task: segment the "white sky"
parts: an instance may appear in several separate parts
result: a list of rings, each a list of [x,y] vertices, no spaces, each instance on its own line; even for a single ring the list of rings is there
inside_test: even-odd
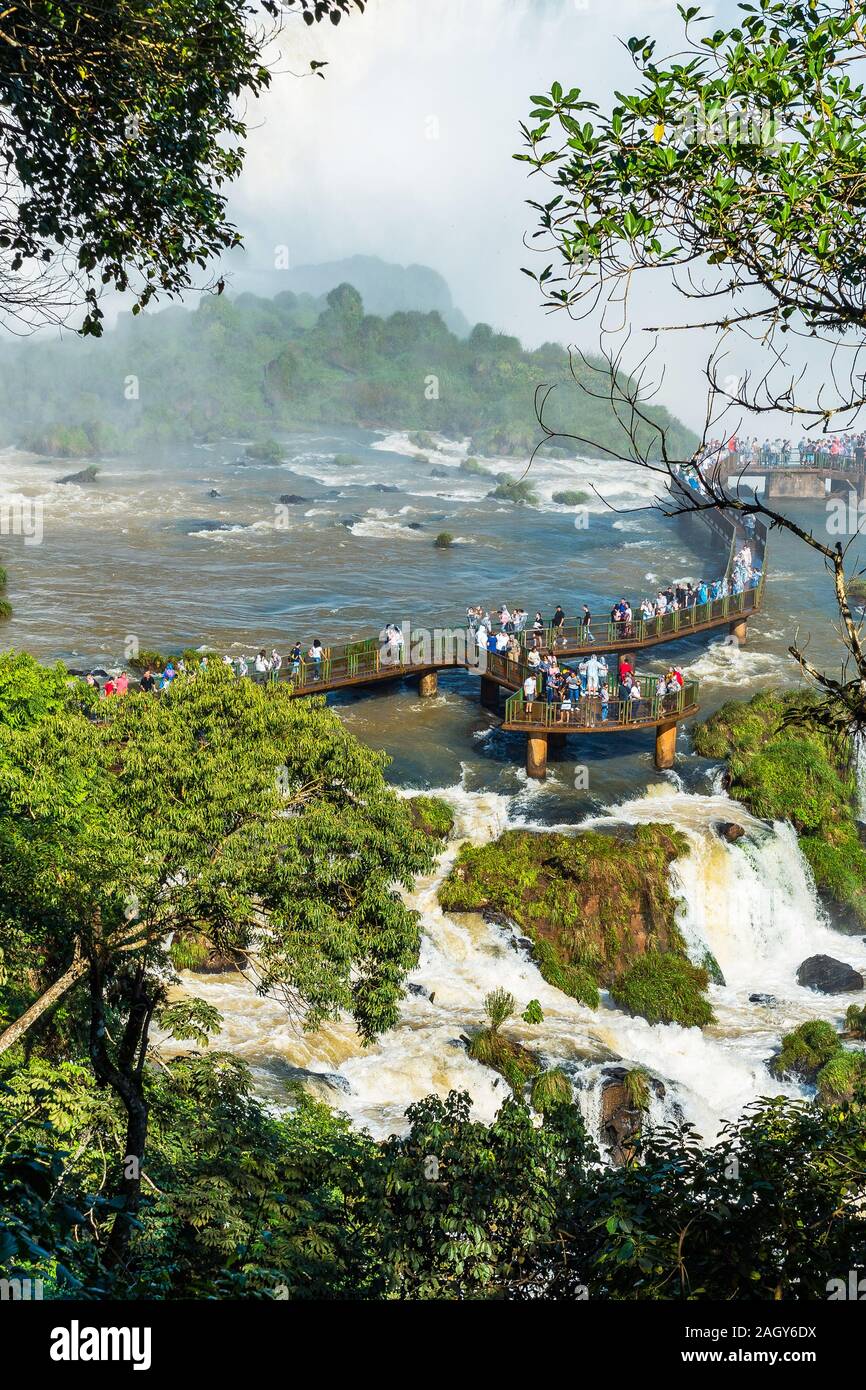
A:
[[[597,332],[541,310],[537,286],[520,272],[523,265],[546,263],[523,246],[523,235],[534,230],[534,214],[525,199],[550,197],[549,184],[527,178],[526,167],[510,157],[520,149],[519,122],[528,116],[530,94],[547,91],[554,80],[581,88],[592,100],[608,103],[615,88],[633,81],[634,69],[620,39],[652,31],[664,52],[677,47],[682,28],[673,0],[448,0],[369,0],[367,11],[334,27],[290,25],[270,92],[249,113],[252,126],[245,169],[230,198],[231,214],[243,232],[247,250],[231,260],[231,288],[273,292],[274,247],[286,245],[293,265],[370,253],[401,264],[424,263],[442,272],[466,317],[519,335],[530,346],[549,338],[595,347]],[[700,383],[694,372],[698,345],[676,334],[664,339],[666,378],[661,399],[692,425],[701,422]],[[635,302],[638,316],[657,323],[661,306],[676,318],[676,301],[659,277]],[[326,80],[292,77],[286,69],[304,72],[311,57],[329,61]],[[714,11],[730,15],[733,0],[720,0]]]

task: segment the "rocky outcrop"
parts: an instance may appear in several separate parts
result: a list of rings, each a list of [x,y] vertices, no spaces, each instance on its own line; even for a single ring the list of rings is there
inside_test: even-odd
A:
[[[717,833],[724,839],[729,842],[733,843],[744,837],[746,833],[744,828],[736,822],[716,822],[714,827]]]
[[[667,825],[641,825],[623,836],[586,830],[572,835],[511,830],[489,845],[464,847],[438,894],[445,911],[474,911],[513,928],[530,945],[541,974],[549,983],[592,1007],[598,1007],[600,988],[610,989],[622,1006],[643,1014],[648,1008],[655,1020],[701,1026],[713,1019],[704,994],[708,984],[707,970],[690,962],[676,920],[676,903],[669,890],[669,868],[673,859],[689,850],[684,835]]]
[[[66,475],[56,480],[58,484],[64,484],[85,485],[97,481],[99,471],[98,467],[94,465],[90,465],[84,469],[73,474]]]
[[[641,1134],[644,1118],[650,1102],[651,1093],[663,1099],[667,1091],[661,1081],[651,1077],[641,1069],[630,1070],[623,1067],[610,1067],[605,1070],[601,1096],[601,1139],[608,1150],[613,1163],[621,1167],[634,1157],[636,1143]]]
[[[762,821],[788,821],[798,834],[800,849],[810,865],[818,889],[837,929],[860,934],[866,924],[866,847],[861,843],[856,780],[844,741],[835,739],[814,696],[807,692],[764,691],[747,701],[731,701],[693,730],[695,750],[700,756],[726,762],[725,789]]]
[[[280,503],[284,505],[301,505],[307,503],[308,499],[302,496],[295,494],[282,494],[279,499]]]
[[[799,967],[797,973],[797,981],[801,985],[825,994],[852,993],[864,989],[864,979],[862,974],[849,965],[826,955],[818,954],[806,959]]]

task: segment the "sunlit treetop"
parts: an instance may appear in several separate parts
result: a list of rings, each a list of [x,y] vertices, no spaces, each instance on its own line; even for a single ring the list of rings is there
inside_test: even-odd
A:
[[[4,9],[0,21],[0,315],[7,326],[23,332],[44,322],[73,320],[84,334],[100,334],[103,314],[98,301],[104,287],[133,294],[135,313],[160,295],[175,295],[205,276],[211,259],[240,243],[239,231],[227,220],[224,188],[241,170],[247,103],[268,86],[269,74],[263,60],[265,46],[288,20],[337,22],[352,10],[364,11],[363,0],[116,0],[97,0],[91,4],[36,0]],[[322,76],[323,63],[313,62],[309,72]]]

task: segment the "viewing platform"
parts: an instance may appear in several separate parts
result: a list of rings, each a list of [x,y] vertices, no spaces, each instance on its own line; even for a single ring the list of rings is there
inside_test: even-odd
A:
[[[529,777],[545,777],[549,744],[560,745],[567,735],[593,735],[655,731],[655,765],[662,770],[674,764],[677,724],[699,712],[699,683],[687,680],[677,693],[655,694],[659,674],[637,674],[640,696],[622,700],[617,695],[583,694],[571,704],[543,699],[542,678],[528,661],[531,650],[557,657],[556,661],[613,655],[633,661],[636,653],[693,635],[726,629],[740,645],[747,640],[747,621],[761,610],[766,575],[763,570],[755,587],[646,619],[592,623],[588,630],[583,618],[566,619],[560,626],[526,630],[517,635],[519,656],[478,647],[474,634],[464,623],[450,628],[414,628],[404,623],[399,642],[370,637],[323,649],[320,661],[304,658],[281,669],[278,678],[299,698],[417,676],[422,697],[435,694],[440,670],[461,669],[480,677],[480,703],[499,716],[501,689],[508,692],[500,727],[527,737],[526,769]],[[726,575],[731,573],[735,551],[746,539],[739,523],[721,514],[699,511],[694,514],[730,546]],[[760,522],[755,542],[763,563],[766,552],[766,530]],[[523,690],[530,675],[536,677],[538,698],[528,700]],[[616,662],[608,676],[611,689],[619,690]]]

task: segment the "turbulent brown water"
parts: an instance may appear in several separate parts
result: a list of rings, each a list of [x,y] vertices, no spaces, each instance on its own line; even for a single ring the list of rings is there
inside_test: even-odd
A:
[[[550,615],[558,601],[572,615],[585,600],[601,620],[621,593],[635,600],[673,578],[715,578],[726,558],[694,520],[667,520],[651,509],[655,480],[644,472],[589,460],[539,460],[531,470],[540,506],[519,508],[488,498],[493,482],[458,471],[466,446],[444,440],[422,460],[404,437],[347,431],[285,438],[287,463],[278,467],[246,464],[240,441],[101,463],[97,482],[81,487],[55,482],[81,466],[0,453],[0,501],[11,516],[17,498],[39,500],[43,537],[39,545],[9,534],[3,544],[14,616],[6,625],[6,643],[78,667],[121,664],[133,643],[165,650],[203,644],[232,653],[376,633],[387,620],[431,627],[459,625],[468,603],[505,601]],[[502,1103],[504,1083],[465,1055],[458,1035],[479,1018],[484,993],[502,983],[524,1004],[537,997],[545,1010],[544,1026],[518,1029],[551,1061],[567,1067],[588,1117],[595,1117],[601,1065],[614,1056],[642,1063],[665,1081],[669,1092],[658,1113],[683,1113],[708,1135],[751,1099],[779,1089],[764,1066],[784,1028],[808,1016],[841,1017],[849,999],[826,999],[797,987],[794,971],[802,958],[820,949],[866,967],[864,942],[836,934],[825,922],[791,830],[747,821],[747,838],[724,845],[709,828],[713,819],[745,819],[715,788],[718,770],[691,754],[687,727],[680,732],[677,773],[655,772],[650,734],[568,740],[544,784],[526,783],[521,737],[505,734],[478,702],[477,677],[456,671],[442,676],[438,696],[423,701],[410,683],[330,698],[354,734],[393,757],[389,775],[400,789],[439,788],[457,807],[460,835],[480,842],[509,825],[573,827],[583,822],[672,821],[690,837],[691,854],[672,876],[686,939],[718,956],[728,984],[711,988],[719,1025],[702,1033],[625,1017],[607,1003],[593,1013],[550,988],[498,927],[441,913],[434,891],[458,847],[451,845],[435,876],[411,895],[425,925],[422,956],[398,1027],[366,1051],[344,1023],[307,1037],[294,1032],[276,1006],[231,977],[188,982],[224,1010],[226,1043],[249,1059],[265,1092],[278,1102],[292,1076],[314,1071],[317,1088],[378,1134],[400,1126],[405,1105],[431,1091],[466,1088],[486,1118]],[[817,561],[786,536],[772,537],[765,607],[742,649],[719,637],[692,637],[666,647],[649,667],[675,660],[700,681],[702,710],[798,678],[785,649],[796,633],[811,632],[810,656],[819,664],[839,661],[831,624],[832,590]],[[580,514],[551,500],[564,487],[590,492],[588,527],[575,526]],[[443,553],[432,545],[438,530],[451,531],[458,543]],[[492,459],[489,469],[521,476],[524,464]],[[817,528],[826,524],[822,506],[797,513]],[[748,1003],[754,991],[776,996],[774,1007]],[[588,766],[589,788],[576,789],[576,770]],[[279,497],[289,492],[306,501],[280,509]],[[335,465],[334,454],[353,455],[356,466]]]

